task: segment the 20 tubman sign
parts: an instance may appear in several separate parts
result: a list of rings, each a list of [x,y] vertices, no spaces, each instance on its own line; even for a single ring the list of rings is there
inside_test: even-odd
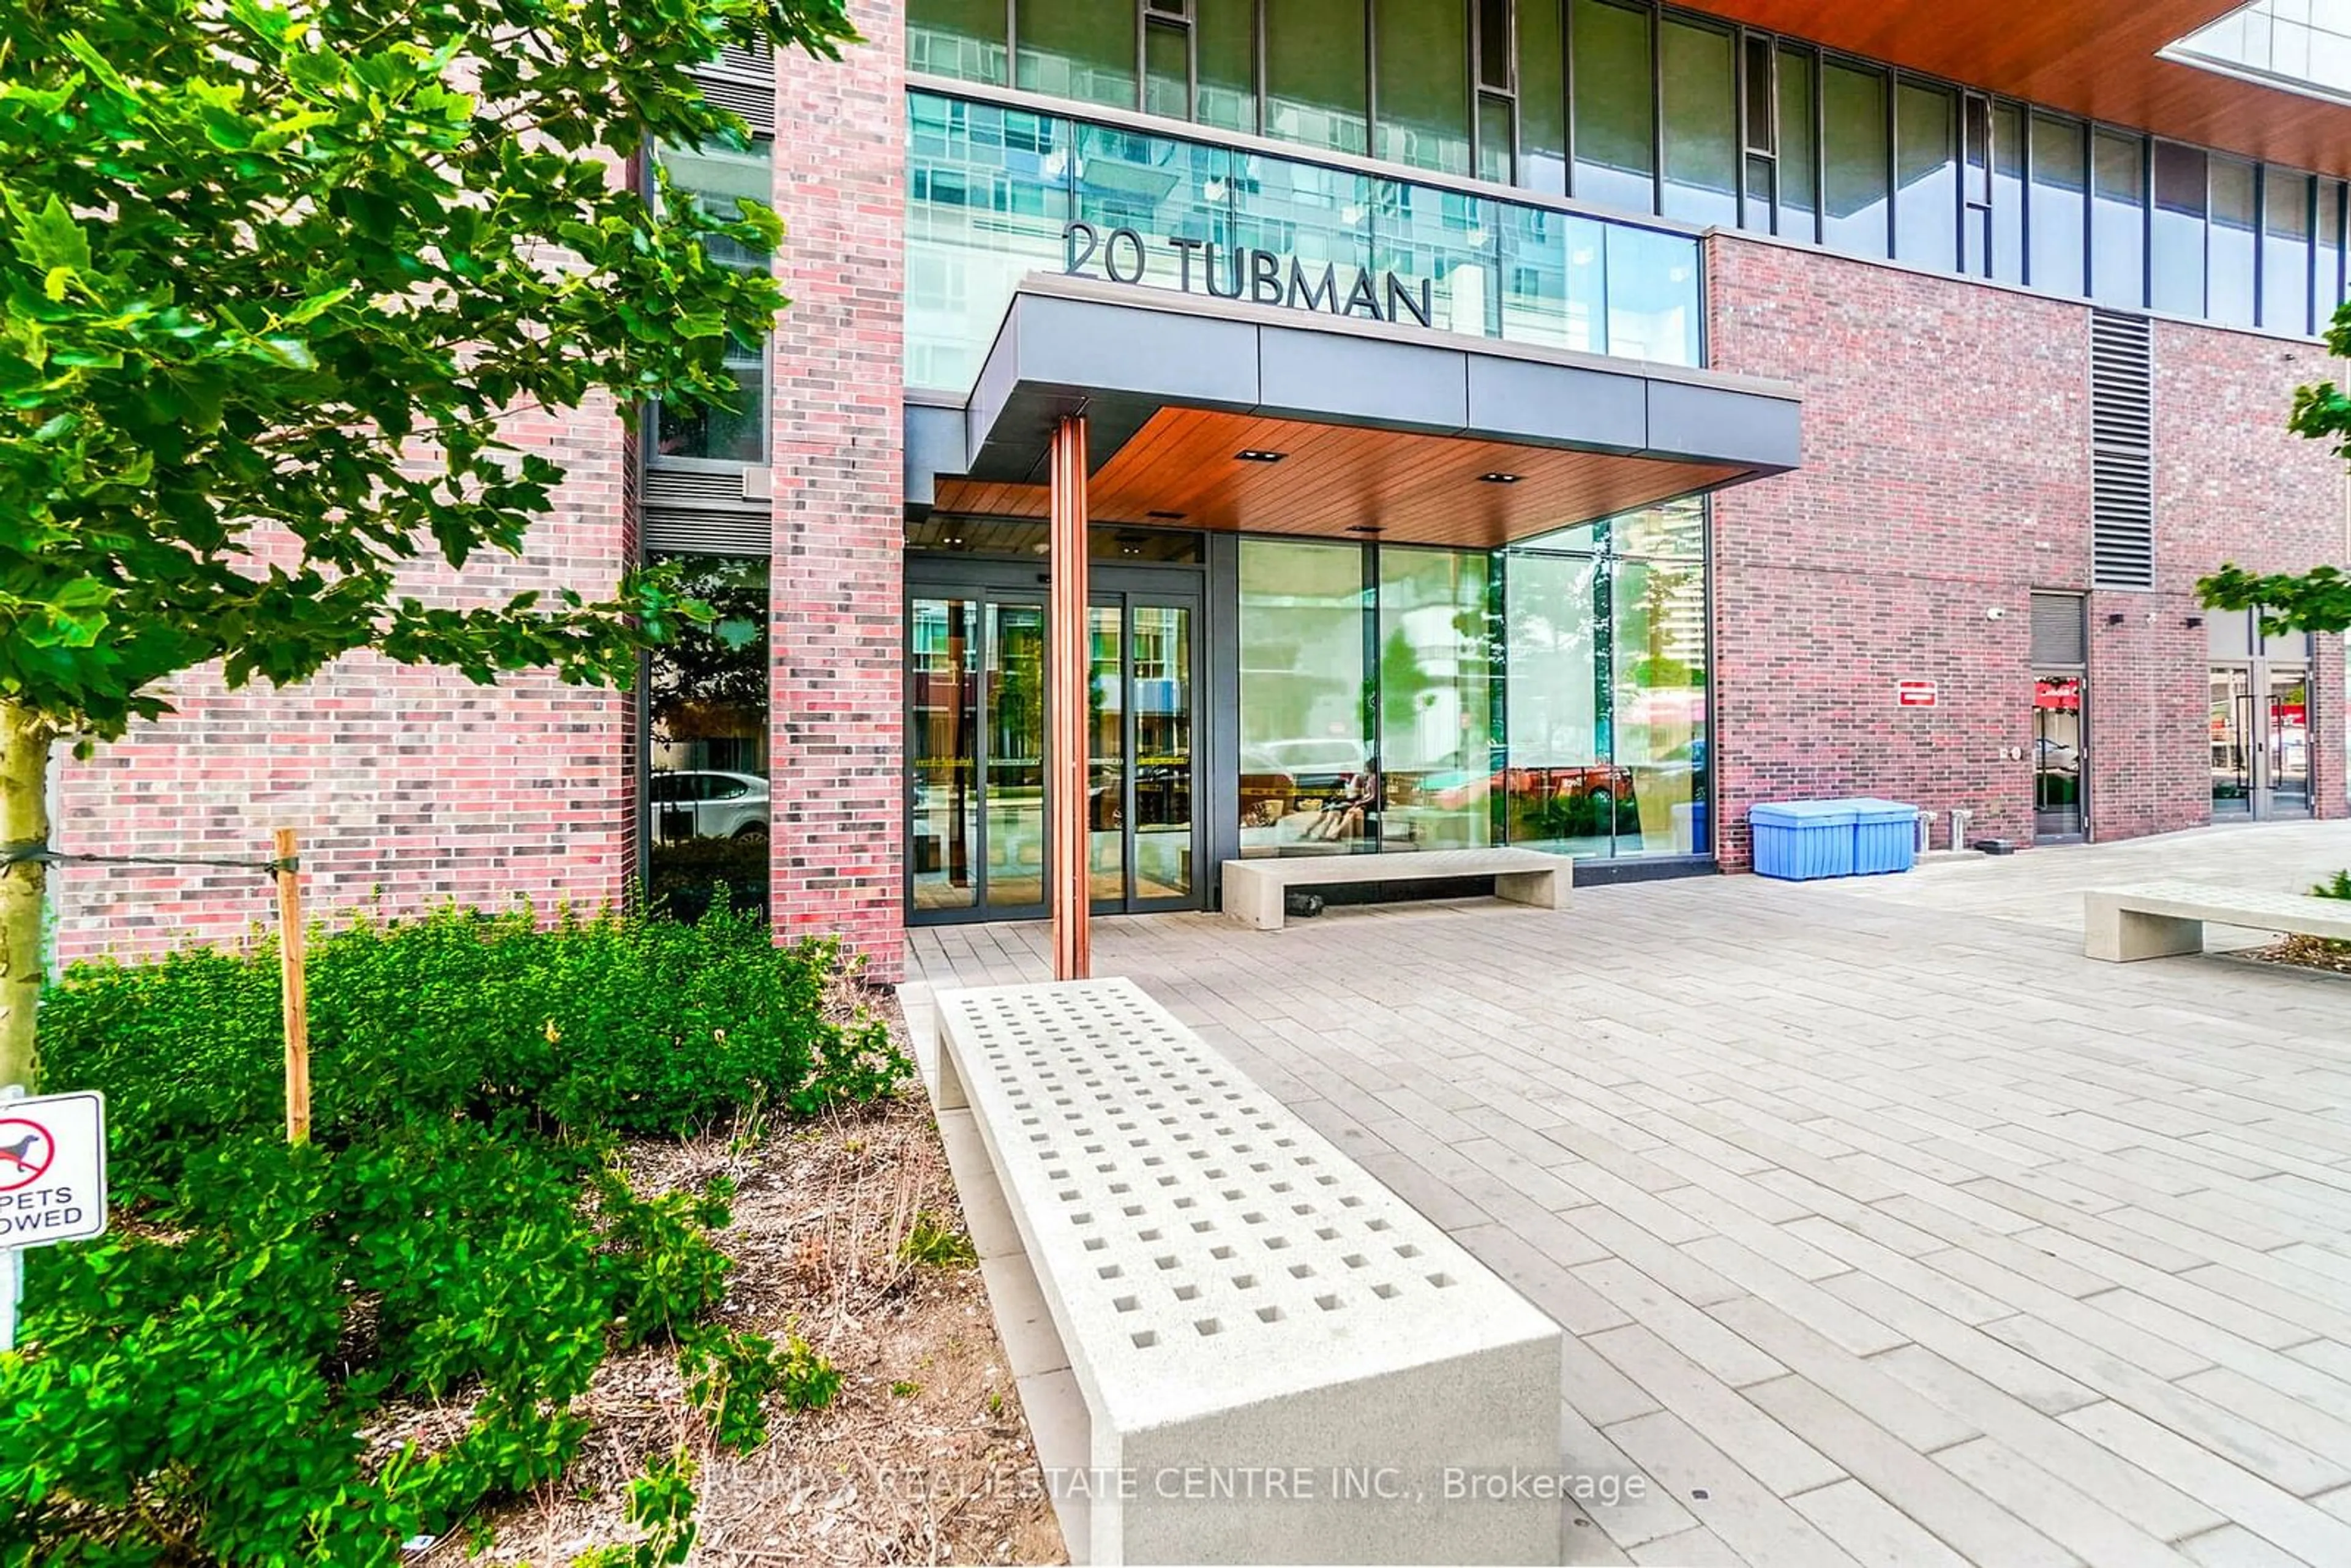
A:
[[[1213,298],[1386,322],[1410,320],[1426,329],[1433,326],[1433,284],[1426,278],[1408,282],[1392,272],[1355,271],[1352,286],[1342,289],[1337,264],[1324,262],[1316,272],[1296,257],[1244,246],[1220,246],[1214,241],[1167,235],[1156,248],[1138,230],[1121,226],[1105,231],[1085,221],[1073,221],[1064,227],[1065,275],[1102,277],[1116,283],[1165,287],[1169,273],[1179,290]]]

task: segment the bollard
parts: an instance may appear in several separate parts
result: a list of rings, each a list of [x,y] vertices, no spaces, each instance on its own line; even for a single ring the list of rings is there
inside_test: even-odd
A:
[[[1954,808],[1950,810],[1950,833],[1949,847],[1954,850],[1965,848],[1968,841],[1968,835],[1973,814],[1970,809]]]

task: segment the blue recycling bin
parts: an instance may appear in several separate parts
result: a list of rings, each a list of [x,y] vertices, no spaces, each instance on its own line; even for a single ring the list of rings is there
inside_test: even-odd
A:
[[[1908,872],[1915,865],[1918,807],[1875,798],[1858,798],[1841,802],[1855,810],[1853,873],[1863,875]]]
[[[1749,819],[1752,840],[1754,870],[1760,874],[1783,880],[1808,880],[1847,876],[1854,873],[1857,810],[1850,800],[1757,804],[1750,809]]]

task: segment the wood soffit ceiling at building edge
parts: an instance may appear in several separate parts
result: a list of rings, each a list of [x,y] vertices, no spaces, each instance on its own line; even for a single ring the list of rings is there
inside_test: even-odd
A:
[[[2341,176],[2351,176],[2351,108],[2158,58],[2158,52],[2237,7],[2233,0],[1697,0],[1696,10],[2115,124]]]
[[[1741,467],[1295,421],[1190,408],[1167,408],[1154,415],[1089,481],[1089,513],[1093,522],[1350,538],[1353,525],[1376,525],[1381,541],[1485,549],[1724,484],[1747,475]],[[940,478],[934,510],[977,516],[1044,517],[1050,502],[1045,486]],[[1245,449],[1283,453],[1278,464],[1239,460]],[[1516,484],[1487,483],[1487,473],[1516,474]]]

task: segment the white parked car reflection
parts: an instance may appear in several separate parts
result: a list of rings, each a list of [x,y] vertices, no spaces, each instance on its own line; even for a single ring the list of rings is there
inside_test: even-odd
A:
[[[656,822],[655,838],[664,842],[688,838],[733,838],[768,835],[770,829],[770,799],[768,780],[754,775],[719,770],[661,770],[652,774],[649,789]]]

